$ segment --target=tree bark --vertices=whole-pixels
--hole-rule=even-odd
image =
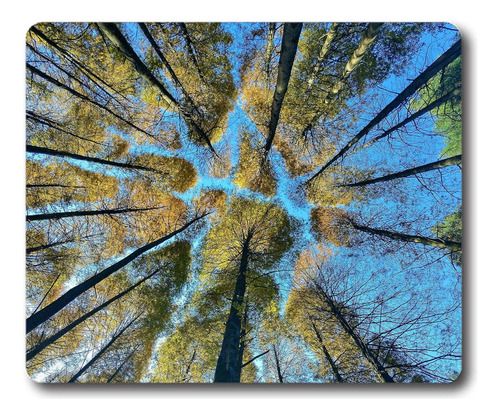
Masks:
[[[282,105],[288,86],[299,39],[302,27],[302,23],[285,23],[284,28],[278,68],[278,75],[271,110],[271,114],[267,138],[264,150],[266,158],[271,148],[278,122]]]
[[[74,321],[50,337],[41,342],[34,347],[30,349],[26,355],[26,361],[30,360],[50,345],[69,332],[81,323],[95,314],[108,306],[115,301],[121,298],[136,288],[144,282],[156,274],[160,269],[155,270],[155,271],[120,293],[82,316]]]
[[[141,255],[168,240],[188,228],[189,226],[208,214],[204,214],[194,218],[181,227],[169,234],[138,249],[133,252],[102,271],[69,290],[64,294],[38,312],[30,316],[26,321],[26,328],[28,333],[49,319],[65,307],[79,296],[131,262]]]
[[[456,252],[461,252],[461,243],[447,240],[440,239],[436,239],[425,237],[384,230],[380,229],[372,228],[365,226],[360,225],[351,220],[350,219],[349,224],[355,229],[360,231],[375,235],[384,236],[396,240],[415,243],[419,243],[439,248],[446,249]]]
[[[112,209],[95,210],[83,211],[77,211],[61,212],[41,214],[29,215],[26,216],[26,221],[54,220],[71,217],[84,217],[88,216],[109,215],[119,214],[124,213],[141,212],[165,208],[165,205],[160,207],[142,208]]]
[[[373,127],[374,127],[389,115],[395,109],[412,95],[428,81],[441,70],[461,55],[461,41],[458,41],[453,45],[442,55],[437,59],[423,72],[416,78],[393,100],[357,134],[331,159],[319,170],[310,178],[306,182],[307,185],[315,178],[324,172],[330,166],[340,158],[362,138],[370,132]]]
[[[228,319],[226,325],[221,350],[217,362],[214,379],[214,383],[223,382],[239,382],[241,374],[241,359],[239,355],[240,339],[242,320],[241,310],[246,290],[246,273],[248,266],[250,251],[249,249],[250,235],[243,245],[238,274],[236,282]]]
[[[30,145],[27,145],[26,149],[28,153],[33,153],[61,157],[65,157],[82,161],[91,162],[110,166],[117,167],[124,169],[135,170],[139,170],[151,172],[163,175],[169,175],[169,173],[165,173],[156,169],[133,164],[125,163],[121,163],[109,160],[94,157],[90,157],[72,153],[64,151],[55,150],[48,148]]]
[[[395,173],[375,178],[348,184],[341,184],[334,187],[358,187],[396,179],[401,178],[412,176],[417,174],[426,172],[438,169],[449,166],[460,164],[462,160],[462,156],[458,155],[453,157],[416,167]]]
[[[119,333],[112,337],[112,339],[84,366],[67,382],[69,383],[75,383],[79,377],[99,359],[104,353],[123,333],[138,319],[139,315],[126,325]]]
[[[62,241],[58,241],[53,243],[41,245],[40,246],[32,247],[26,249],[26,254],[30,254],[36,252],[46,249],[47,249],[64,244],[75,242],[75,238],[73,238],[68,240]],[[80,238],[80,240],[90,238],[95,236],[104,235],[102,234],[92,234],[90,235],[84,236]]]

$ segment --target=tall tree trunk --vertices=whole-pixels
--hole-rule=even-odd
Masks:
[[[367,346],[355,330],[346,319],[337,305],[324,291],[321,286],[315,283],[316,290],[319,292],[329,307],[331,312],[338,321],[344,330],[351,338],[362,354],[365,358],[374,368],[381,381],[387,383],[394,383],[394,379],[390,376],[371,350]]]
[[[344,380],[340,374],[339,370],[328,350],[324,344],[322,337],[314,322],[310,316],[310,318],[311,324],[322,350],[325,357],[334,375],[338,382],[344,382]]]
[[[35,328],[49,319],[65,307],[79,296],[96,285],[100,282],[125,266],[146,252],[168,240],[188,228],[189,226],[208,214],[204,214],[194,218],[183,226],[169,234],[138,249],[133,252],[102,271],[69,290],[64,294],[38,312],[30,316],[26,321],[26,328],[28,334]]]
[[[306,97],[310,91],[323,64],[323,62],[330,49],[335,33],[338,23],[332,23],[326,35],[322,48],[318,57],[318,59],[308,80],[307,87],[305,95]]]
[[[370,23],[364,32],[356,50],[355,50],[351,56],[338,80],[331,89],[324,100],[324,104],[328,104],[338,95],[349,75],[353,72],[376,38],[382,23]],[[314,114],[302,133],[303,138],[307,138],[307,132],[314,126],[324,113],[325,112],[320,110]]]
[[[283,376],[281,372],[281,369],[279,360],[276,349],[275,344],[272,345],[272,346],[275,359],[278,376],[279,381],[280,383],[284,383]]]
[[[250,253],[249,247],[250,235],[243,245],[238,274],[236,282],[228,319],[226,325],[221,350],[217,362],[214,379],[214,382],[240,382],[242,364],[239,354],[241,328],[242,324],[242,318],[241,309],[244,302],[244,298],[246,290],[246,275]]]
[[[201,128],[194,119],[192,113],[184,106],[180,105],[174,97],[169,93],[165,87],[146,66],[135,52],[122,33],[114,23],[97,23],[99,28],[113,44],[117,47],[127,60],[131,62],[140,76],[159,92],[159,93],[170,106],[182,116],[187,126],[197,134],[207,145],[214,155],[217,155],[213,147],[207,134]]]
[[[159,268],[146,277],[140,280],[136,283],[107,301],[78,318],[56,333],[38,344],[29,350],[26,355],[26,361],[30,360],[39,353],[65,335],[77,326],[95,314],[108,306],[115,301],[121,298],[139,286],[144,282],[154,276],[159,270]]]
[[[417,174],[426,172],[442,168],[449,166],[460,164],[462,160],[462,155],[456,156],[441,160],[395,173],[375,178],[348,184],[341,184],[334,187],[358,187],[391,180],[412,176]]]
[[[309,185],[311,181],[322,173],[340,158],[362,138],[370,132],[373,127],[374,127],[389,115],[395,109],[399,106],[412,95],[435,75],[461,55],[461,41],[458,41],[453,45],[442,55],[437,59],[423,72],[416,78],[374,118],[357,134],[331,159],[319,170],[310,178],[305,182]]]
[[[106,106],[71,88],[67,86],[63,83],[54,78],[28,63],[26,65],[29,71],[34,74],[44,79],[50,83],[54,85],[67,91],[76,97],[77,97],[96,106],[112,115],[116,118],[133,128],[141,132],[150,137],[155,137],[152,134],[144,130],[128,120],[119,115],[115,112]]]
[[[270,66],[274,44],[274,40],[276,29],[276,23],[274,22],[269,23],[267,38],[267,42],[265,58],[264,63],[264,68],[266,76],[266,87],[270,89]]]
[[[390,238],[396,240],[415,243],[419,243],[439,248],[446,249],[456,252],[461,252],[461,243],[447,240],[440,239],[436,239],[425,237],[405,234],[397,232],[389,231],[380,229],[372,228],[366,226],[360,225],[351,220],[348,221],[350,225],[357,230],[368,233],[374,235],[382,236]]]
[[[279,118],[282,105],[288,86],[299,39],[302,27],[302,23],[285,23],[284,25],[278,70],[278,74],[271,110],[271,114],[267,138],[264,150],[264,154],[266,157],[270,150],[275,134]]]
[[[122,329],[119,333],[112,337],[112,339],[84,366],[67,382],[69,383],[75,383],[82,374],[95,363],[120,336],[141,316],[137,316]]]
[[[35,146],[31,145],[27,145],[26,148],[27,152],[30,153],[41,154],[51,156],[63,157],[89,162],[116,167],[124,169],[133,170],[138,170],[151,172],[163,175],[168,175],[170,174],[152,168],[128,163],[121,163],[109,160],[94,157],[90,157],[63,151],[56,150],[44,147]]]
[[[31,221],[52,220],[65,218],[72,217],[84,217],[88,216],[109,215],[119,214],[124,213],[141,212],[165,208],[165,206],[159,206],[161,207],[141,208],[111,209],[80,211],[59,212],[42,214],[28,215],[26,217],[26,221]]]
[[[364,32],[356,50],[354,51],[343,72],[340,78],[331,90],[328,99],[326,100],[327,104],[331,100],[333,96],[337,95],[342,88],[345,81],[356,68],[359,64],[361,60],[375,40],[383,23],[370,23]]]

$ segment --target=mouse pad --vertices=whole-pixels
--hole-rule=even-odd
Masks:
[[[195,23],[37,23],[26,32],[26,370],[33,381],[47,383],[451,383],[461,374],[462,176],[461,47],[459,30],[449,23],[310,23]]]

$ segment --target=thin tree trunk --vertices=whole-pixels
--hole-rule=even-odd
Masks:
[[[384,236],[396,240],[415,243],[419,243],[439,248],[446,249],[456,252],[461,252],[461,243],[447,240],[439,239],[435,239],[421,236],[411,235],[390,231],[380,229],[372,228],[365,226],[359,225],[353,221],[349,221],[350,225],[357,230],[371,234],[375,235]]]
[[[160,209],[165,208],[165,206],[159,206],[161,207],[141,208],[113,209],[94,210],[84,211],[77,211],[61,212],[41,214],[29,215],[26,216],[26,221],[54,220],[59,219],[71,217],[84,217],[88,216],[109,215],[119,214],[124,213],[141,212]]]
[[[108,344],[101,349],[98,353],[69,380],[68,383],[75,383],[80,376],[97,361],[118,338],[141,316],[137,316],[122,329],[119,333],[112,337]]]
[[[51,187],[58,188],[67,188],[80,189],[84,189],[87,187],[83,186],[76,186],[60,184],[49,183],[46,183],[42,184],[26,184],[26,188],[28,189],[33,188],[53,188]]]
[[[276,348],[274,343],[272,346],[274,354],[276,365],[278,376],[279,381],[280,383],[284,383],[279,360],[276,349]]]
[[[462,156],[458,155],[453,157],[416,167],[399,172],[388,175],[383,176],[354,183],[345,184],[341,184],[334,187],[358,187],[391,180],[412,176],[417,174],[426,172],[442,168],[449,166],[460,164],[462,160]]]
[[[374,118],[357,134],[331,159],[319,170],[310,178],[305,182],[309,185],[311,181],[322,173],[340,158],[362,138],[370,132],[370,130],[384,119],[395,109],[412,95],[428,81],[441,70],[461,55],[461,41],[458,41],[453,45],[442,55],[437,59],[423,72],[416,78]]]
[[[62,73],[66,74],[68,78],[89,91],[91,91],[97,96],[95,97],[99,98],[104,101],[109,100],[101,95],[101,94],[94,92],[92,88],[86,83],[75,76],[55,62],[53,60],[36,49],[28,43],[26,43],[26,47],[30,50],[36,55],[40,58],[40,60],[50,64],[56,68]]]
[[[447,94],[432,102],[428,105],[406,118],[402,121],[376,137],[369,142],[370,145],[381,139],[385,137],[423,115],[423,114],[427,113],[450,100],[457,97],[460,97],[461,93],[461,87],[459,83],[455,89]]]
[[[266,85],[268,89],[270,86],[270,65],[274,44],[274,40],[276,29],[276,23],[272,21],[269,25],[267,39],[266,53],[265,55],[264,66],[266,77]]]
[[[309,320],[310,319],[313,329],[320,344],[324,355],[326,359],[330,366],[330,367],[338,382],[343,382],[344,380],[340,374],[339,370],[331,356],[328,350],[324,344],[322,337],[314,322],[310,316]]]
[[[181,91],[183,96],[188,103],[190,107],[190,111],[196,113],[200,113],[196,106],[194,102],[176,75],[172,67],[171,67],[163,53],[144,23],[139,23],[139,25],[144,34],[152,46],[158,56],[167,69],[174,83]]]
[[[57,246],[68,243],[75,242],[75,238],[71,238],[73,239],[62,241],[58,241],[50,244],[46,244],[34,247],[27,248],[26,250],[26,254],[30,254],[39,251]],[[93,234],[85,236],[84,236],[80,238],[80,240],[90,238],[95,236],[104,235],[102,234]]]
[[[193,363],[195,359],[196,355],[196,347],[193,352],[193,354],[189,362],[185,373],[186,377],[184,378],[184,382],[188,382],[189,378],[189,374],[191,366]]]
[[[188,54],[192,62],[196,69],[201,80],[206,84],[206,82],[195,54],[193,46],[193,43],[191,39],[186,24],[180,21],[179,26],[183,37],[188,51]]]
[[[217,155],[212,145],[208,136],[195,121],[191,112],[183,106],[179,104],[175,98],[170,94],[164,86],[147,67],[133,49],[119,29],[114,23],[97,23],[99,28],[113,44],[117,47],[127,60],[131,62],[141,77],[157,90],[167,103],[182,116],[187,125],[205,142],[214,155]]]
[[[109,97],[119,104],[120,104],[118,100],[111,94],[107,92],[103,85],[127,101],[130,101],[123,94],[118,91],[86,66],[75,58],[72,54],[63,48],[55,42],[49,38],[42,32],[32,26],[29,31],[32,32],[41,39],[51,46],[56,50],[70,62],[77,67],[84,73],[104,92],[109,95]],[[102,85],[98,84],[102,82]]]
[[[112,380],[117,376],[119,372],[122,368],[133,355],[135,350],[135,347],[134,349],[124,360],[113,374],[113,375],[108,378],[106,382],[107,383],[111,383]]]
[[[246,274],[250,254],[249,247],[250,235],[246,240],[243,246],[239,269],[229,315],[226,325],[221,350],[217,362],[214,379],[214,382],[240,382],[242,364],[239,356],[240,336],[241,332],[242,318],[240,311],[243,303],[246,290]]]
[[[269,352],[269,350],[268,350],[264,352],[256,356],[255,356],[250,360],[240,366],[241,369],[252,363],[254,361],[262,356],[263,356]]]
[[[102,146],[107,146],[101,142],[95,141],[78,135],[64,129],[59,126],[59,123],[48,118],[37,114],[31,111],[27,110],[26,113],[26,118],[35,121],[35,122],[49,127],[53,129],[71,136],[84,141],[96,144]]]
[[[299,39],[302,27],[302,23],[285,23],[284,28],[278,68],[278,75],[272,105],[268,133],[264,150],[265,156],[269,153],[275,134],[279,118],[282,105],[288,86]]]
[[[109,160],[94,157],[90,157],[63,151],[56,150],[48,148],[30,145],[27,145],[26,149],[28,153],[40,154],[52,156],[63,157],[89,162],[101,164],[131,170],[139,170],[151,172],[163,175],[169,175],[169,173],[165,173],[156,169],[148,167],[133,164],[125,163],[121,163]]]
[[[40,307],[43,303],[53,288],[61,275],[60,273],[59,273],[47,291],[40,302],[34,310],[33,313],[37,312]]]
[[[364,357],[374,368],[381,380],[386,383],[394,383],[394,379],[390,376],[382,365],[353,328],[346,319],[343,314],[334,301],[332,301],[319,285],[315,283],[315,286],[329,306],[331,312],[339,322],[345,332],[349,335]]]
[[[196,217],[171,233],[136,250],[107,268],[71,289],[43,309],[27,318],[26,324],[27,334],[35,328],[42,324],[65,307],[79,296],[131,262],[141,255],[168,240],[188,228],[189,226],[208,214],[206,214]]]
[[[307,97],[308,93],[309,93],[323,64],[323,62],[330,49],[335,33],[338,23],[332,23],[328,31],[317,61],[310,76],[307,84],[307,88],[305,96]]]
[[[98,107],[109,113],[121,121],[150,137],[154,138],[154,135],[144,130],[116,113],[107,107],[92,99],[85,95],[80,93],[54,78],[38,69],[27,62],[26,66],[32,73],[37,75],[52,84],[67,91],[73,95]]]
[[[158,269],[125,290],[116,295],[112,298],[75,320],[65,327],[50,337],[41,342],[34,347],[30,349],[26,355],[26,361],[29,361],[47,347],[65,335],[77,326],[95,314],[108,306],[115,301],[121,298],[139,286],[144,282],[155,275],[160,270]]]

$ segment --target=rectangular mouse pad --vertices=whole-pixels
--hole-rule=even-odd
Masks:
[[[47,383],[451,383],[461,374],[462,178],[461,44],[459,30],[449,23],[205,23],[58,23],[37,23],[26,32],[26,370],[33,381]]]

